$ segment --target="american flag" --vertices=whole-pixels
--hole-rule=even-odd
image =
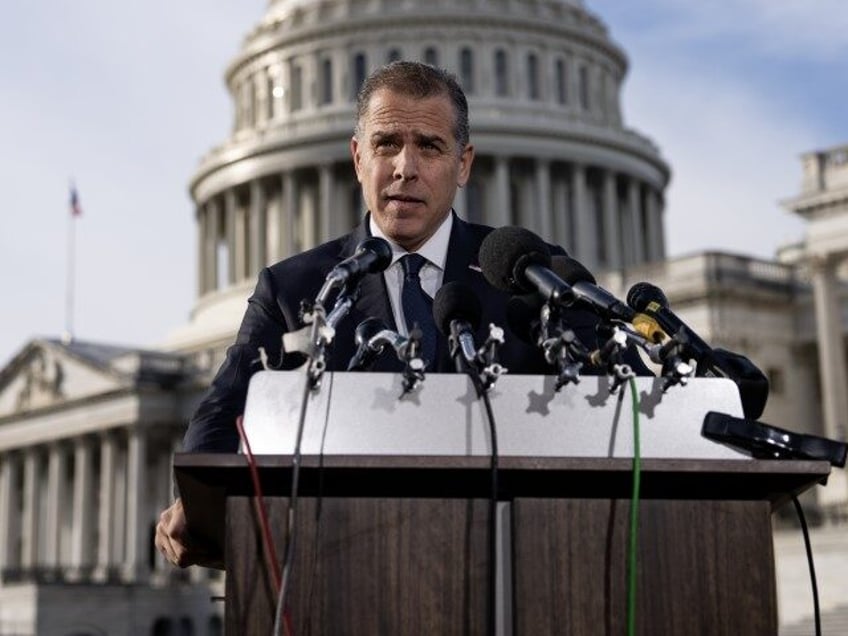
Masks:
[[[70,210],[73,217],[77,217],[81,216],[82,212],[77,191],[75,186],[71,184],[70,191]]]

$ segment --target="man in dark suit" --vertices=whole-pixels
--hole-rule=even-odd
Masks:
[[[364,277],[359,299],[337,330],[328,361],[328,370],[345,369],[354,352],[354,328],[365,317],[379,317],[405,335],[409,330],[402,303],[406,255],[414,253],[423,257],[419,276],[423,290],[431,297],[445,281],[460,281],[468,285],[480,299],[483,310],[482,329],[490,323],[505,327],[507,295],[486,283],[476,260],[480,244],[492,228],[466,223],[451,211],[457,188],[467,184],[475,153],[469,139],[467,99],[454,78],[441,70],[413,62],[396,62],[381,69],[367,79],[359,96],[356,129],[349,146],[369,214],[354,232],[262,270],[233,347],[190,423],[184,442],[184,451],[235,452],[239,443],[234,421],[243,412],[249,378],[259,367],[259,347],[264,347],[271,361],[281,361],[281,368],[293,368],[303,362],[303,357],[281,352],[282,335],[299,327],[300,300],[315,298],[329,271],[352,253],[359,242],[370,234],[387,239],[393,248],[393,263],[383,274]],[[155,544],[172,563],[185,566],[203,559],[202,552],[188,546],[188,532],[180,499],[160,515]],[[546,367],[539,351],[510,336],[501,352],[501,361],[512,373],[542,373]],[[444,339],[440,335],[429,371],[453,370]],[[573,328],[592,338],[595,318],[577,311]],[[397,370],[387,358],[380,361],[377,370]]]

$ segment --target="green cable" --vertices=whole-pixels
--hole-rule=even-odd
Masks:
[[[633,413],[633,482],[631,500],[629,537],[628,560],[628,591],[627,610],[628,636],[636,636],[636,599],[637,577],[637,539],[641,468],[640,445],[639,412],[639,405],[638,394],[635,379],[631,377],[629,381],[632,395]]]

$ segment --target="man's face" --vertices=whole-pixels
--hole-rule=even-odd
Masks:
[[[372,95],[367,111],[359,123],[359,134],[351,139],[351,150],[358,180],[361,185],[365,201],[375,221],[384,234],[408,251],[414,251],[432,235],[449,212],[458,186],[462,186],[467,182],[474,154],[471,144],[460,149],[454,135],[455,112],[447,94],[419,100],[381,88]]]

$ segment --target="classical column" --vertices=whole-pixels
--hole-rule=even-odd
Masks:
[[[552,220],[550,161],[543,159],[537,159],[535,167],[536,208],[535,226],[541,237],[548,241],[555,241],[558,239],[554,236]]]
[[[197,237],[196,255],[197,277],[196,281],[198,298],[203,296],[207,288],[206,277],[206,268],[207,252],[206,248],[208,216],[206,211],[203,205],[197,205],[195,210]]]
[[[338,209],[334,210],[333,189],[334,180],[333,175],[333,163],[319,165],[319,192],[318,196],[319,222],[319,226],[318,243],[325,242],[337,235],[337,218],[339,213]]]
[[[175,493],[175,485],[174,472],[172,466],[173,454],[180,451],[182,436],[177,436],[170,440],[167,446],[163,445],[167,452],[152,453],[155,457],[158,453],[158,460],[155,472],[156,495],[154,499],[154,510],[158,512],[168,506],[174,501]],[[172,571],[172,565],[167,561],[160,551],[156,550],[154,554],[154,570],[166,573]],[[153,521],[159,521],[157,516]]]
[[[248,273],[254,278],[266,264],[267,260],[265,233],[266,223],[266,210],[267,206],[265,192],[260,179],[253,179],[250,184],[249,232],[249,250],[250,260]]]
[[[104,432],[101,437],[100,446],[99,504],[98,509],[98,545],[96,575],[98,579],[106,579],[113,563],[112,556],[114,548],[113,523],[113,516],[115,512],[115,472],[117,449],[117,442],[111,432]]]
[[[24,463],[23,510],[21,532],[21,566],[25,569],[34,567],[38,565],[38,502],[37,498],[38,490],[38,467],[39,459],[37,450],[31,447],[25,450]]]
[[[835,272],[837,263],[829,256],[811,258],[817,332],[817,343],[822,394],[822,405],[824,417],[824,428],[822,432],[825,437],[841,441],[846,441],[845,421],[848,416],[848,385],[841,315],[841,300]],[[828,483],[828,487],[818,491],[819,500],[822,505],[840,504],[844,506],[848,500],[848,485],[844,471],[835,471]]]
[[[495,156],[495,190],[494,203],[489,221],[492,226],[497,227],[511,224],[511,210],[510,173],[509,158],[502,156]]]
[[[144,575],[147,567],[146,550],[149,539],[149,522],[147,512],[147,478],[146,449],[147,445],[146,430],[136,425],[128,433],[126,488],[126,533],[124,567],[124,581],[136,582]]]
[[[618,209],[616,175],[612,170],[605,170],[603,174],[603,197],[602,195],[605,235],[603,239],[605,243],[606,265],[607,269],[613,270],[622,268],[622,252],[620,232],[621,227],[619,218]]]
[[[233,256],[234,258],[234,272],[235,282],[239,283],[248,277],[249,240],[248,223],[249,209],[241,206],[239,201],[235,194],[234,190],[230,190],[233,194],[234,236],[235,251]]]
[[[587,199],[587,192],[586,167],[581,164],[573,164],[571,173],[572,183],[572,209],[575,226],[574,256],[579,260],[586,260],[594,254],[594,221],[591,217]]]
[[[651,252],[651,256],[654,261],[661,261],[665,259],[665,246],[662,203],[659,192],[649,186],[647,194],[647,207],[648,221],[650,230]]]
[[[632,235],[632,264],[640,264],[645,261],[644,238],[644,230],[642,224],[641,196],[640,195],[641,186],[639,182],[636,178],[631,177],[628,181],[628,207],[630,211],[630,226],[627,231]]]
[[[237,266],[239,249],[238,242],[235,191],[231,188],[224,193],[224,201],[223,210],[228,260],[225,284],[230,285],[234,284],[238,279]]]
[[[848,418],[848,384],[842,330],[841,305],[835,272],[836,266],[832,259],[827,257],[814,257],[812,263],[819,364],[823,395],[823,407],[825,420],[824,435],[831,439],[845,440],[845,423]]]
[[[206,233],[203,248],[203,265],[205,272],[203,279],[204,283],[204,292],[213,292],[217,290],[220,282],[218,278],[219,271],[218,254],[218,234],[220,223],[220,206],[217,199],[213,198],[208,201],[203,210],[206,220],[205,227]]]
[[[71,544],[71,563],[74,575],[79,578],[83,577],[86,571],[93,563],[93,529],[94,503],[97,492],[94,487],[92,457],[92,440],[88,437],[77,437],[74,444],[73,515],[73,520]]]
[[[14,453],[8,451],[2,455],[0,467],[0,576],[3,569],[11,568],[17,565],[19,561],[19,557],[17,553],[17,539],[21,520],[18,514],[19,493],[18,460]]]
[[[291,256],[295,253],[295,221],[297,216],[295,212],[297,203],[297,186],[294,172],[290,170],[284,173],[282,177],[282,210],[280,231],[282,232],[281,241],[283,252],[281,256],[283,258]]]
[[[51,568],[58,568],[60,564],[60,534],[62,522],[65,486],[65,479],[67,464],[67,458],[64,448],[58,443],[54,443],[49,446],[48,465],[47,510],[45,528],[45,555],[44,564]]]

